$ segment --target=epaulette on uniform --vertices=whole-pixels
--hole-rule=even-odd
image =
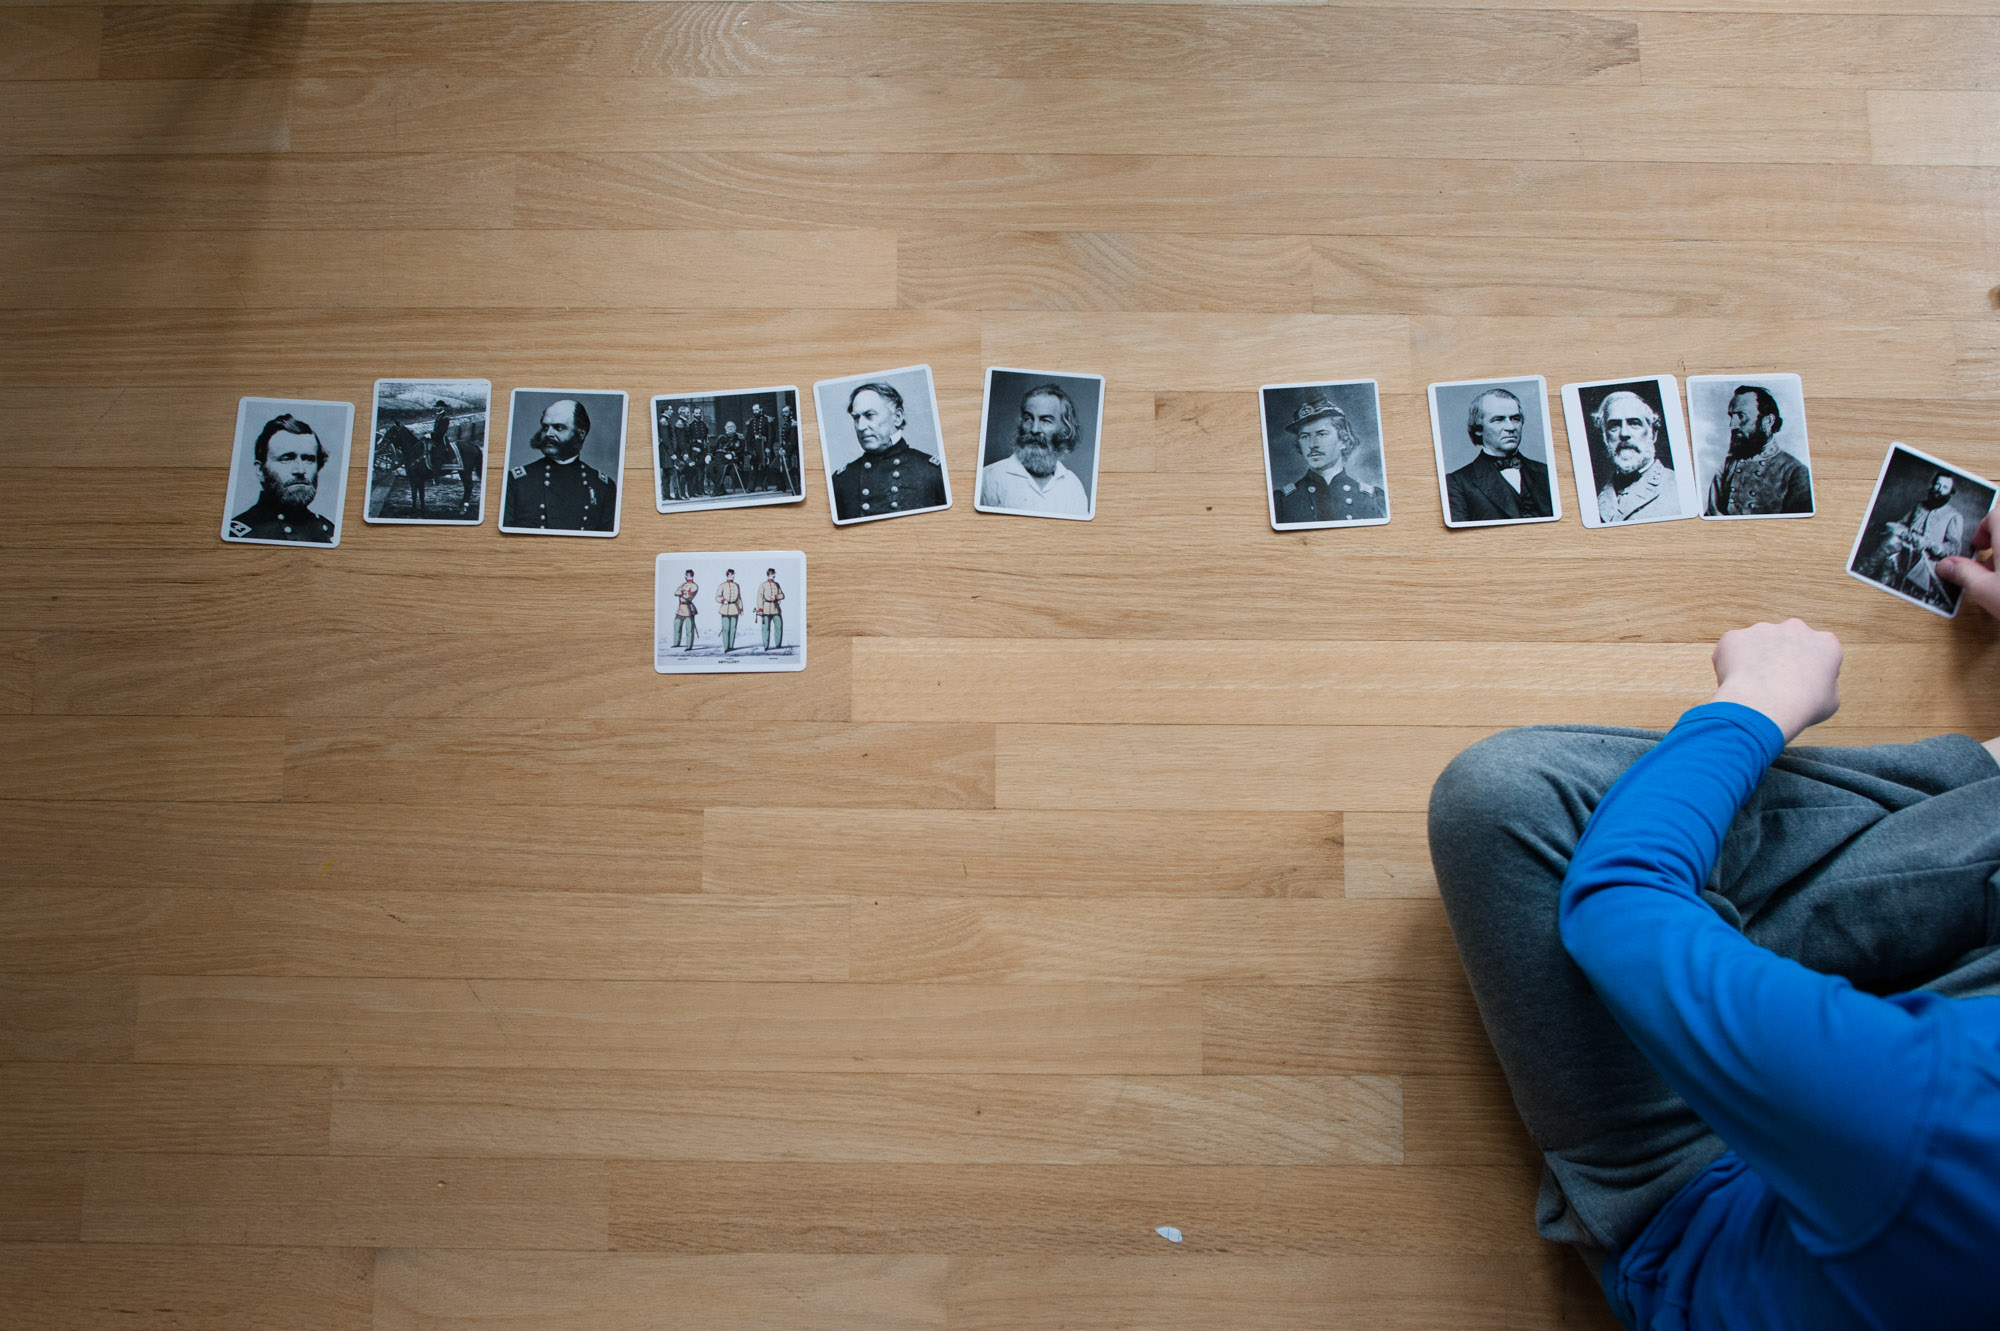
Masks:
[[[524,479],[526,475],[525,465],[517,465],[512,470],[511,474],[516,479]]]
[[[230,530],[232,535],[240,538],[248,536],[252,530],[249,525],[239,520],[232,519],[230,523]]]

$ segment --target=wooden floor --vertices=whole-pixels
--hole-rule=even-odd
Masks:
[[[1422,846],[1427,787],[1454,751],[1500,726],[1571,719],[1661,726],[1704,691],[1708,641],[1734,624],[1798,612],[1849,643],[1848,703],[1829,740],[2000,732],[1992,624],[1940,621],[1844,576],[1843,562],[1889,439],[2000,474],[2000,7],[1992,0],[1745,0],[1678,10],[1419,0],[1380,8],[848,3],[0,6],[0,437],[12,499],[0,536],[0,1326],[38,1331],[635,1331],[639,1328],[1601,1328],[1612,1325],[1578,1265],[1533,1236],[1536,1173],[1458,971]],[[935,367],[958,506],[944,514],[836,531],[815,466],[802,508],[659,517],[636,446],[616,541],[531,541],[480,529],[363,527],[358,464],[337,551],[222,546],[215,536],[239,395],[367,399],[376,376],[439,374],[647,394],[795,383],[921,361]],[[1822,514],[1810,521],[1583,530],[1564,456],[1560,525],[1451,533],[1441,526],[1423,391],[1430,380],[1531,373],[1566,379],[1758,370],[1804,375]],[[655,553],[775,546],[811,560],[812,668],[797,676],[668,680],[648,668]],[[1100,371],[1109,381],[1100,513],[1089,525],[981,516],[968,503],[984,365]],[[1281,536],[1267,527],[1255,386],[1346,376],[1381,381],[1394,523]]]

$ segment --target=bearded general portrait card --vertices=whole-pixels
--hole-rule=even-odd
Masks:
[[[1801,378],[1797,374],[1693,375],[1686,380],[1687,410],[1698,484],[1703,497],[1702,518],[1713,520],[1810,517],[1816,512]]]
[[[1644,378],[1565,384],[1561,391],[1582,520],[1587,528],[1626,526],[1696,517],[1699,511],[1693,461],[1682,416],[1677,380],[1669,374]]]
[[[931,368],[927,364],[816,382],[814,388],[816,415],[833,522],[843,525],[948,509],[952,501]]]
[[[991,367],[987,370],[980,437],[982,448],[974,508],[982,512],[1081,520],[1093,518],[1097,490],[1104,393],[1103,376]]]
[[[620,525],[620,482],[624,471],[627,397],[625,392],[518,388],[511,395],[506,463],[500,531],[513,533],[602,537],[615,537]]]
[[[1555,476],[1546,380],[1539,376],[1436,383],[1429,387],[1431,422],[1445,524],[1453,528],[1552,522],[1561,518],[1560,498]]]
[[[221,534],[225,542],[299,546],[303,545],[336,546],[340,539],[354,412],[353,403],[247,397],[240,400]]]
[[[1271,525],[1277,530],[1385,524],[1391,519],[1384,468],[1378,388],[1375,380],[1265,385],[1259,393]]]

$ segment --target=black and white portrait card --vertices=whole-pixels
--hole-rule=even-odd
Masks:
[[[1699,509],[1692,459],[1683,421],[1677,382],[1671,374],[1652,377],[1563,385],[1562,397],[1581,514],[1585,527],[1626,526],[1696,517]]]
[[[1936,576],[1937,561],[1952,556],[1972,556],[1978,527],[1995,502],[1996,486],[1981,477],[1897,442],[1888,450],[1847,566],[1849,574],[1946,618],[1956,617],[1963,589]]]
[[[660,553],[656,560],[654,668],[661,674],[716,673],[761,673],[804,670],[807,646],[807,600],[805,555],[798,551]]]
[[[354,414],[353,403],[247,397],[240,399],[221,533],[223,541],[260,544],[336,546],[340,538]]]
[[[713,393],[653,396],[651,403],[655,507],[662,513],[803,502],[804,494],[798,388],[784,386]]]
[[[1691,375],[1685,385],[1688,420],[1704,519],[1721,519],[1811,517],[1815,509],[1802,382],[1797,374]]]
[[[977,511],[1089,521],[1095,513],[1103,413],[1104,378],[1097,375],[991,367],[987,370],[981,420],[981,455],[974,505]]]
[[[1275,530],[1385,524],[1391,519],[1383,458],[1378,386],[1371,380],[1265,385],[1259,392],[1270,522]]]
[[[1444,519],[1448,527],[1473,527],[1559,521],[1562,513],[1556,480],[1546,381],[1540,376],[1523,377],[1435,383],[1429,386],[1430,413]]]
[[[484,379],[381,379],[376,381],[370,433],[367,497],[363,516],[368,523],[478,525],[483,521],[491,384]]]
[[[624,392],[518,388],[511,395],[500,530],[509,533],[615,537],[620,523],[620,483],[624,469],[627,396]]]
[[[927,364],[818,382],[814,386],[817,420],[833,522],[844,525],[949,508],[952,501],[931,369]]]

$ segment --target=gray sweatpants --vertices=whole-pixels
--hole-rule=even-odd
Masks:
[[[1503,732],[1465,751],[1444,771],[1431,794],[1429,836],[1436,876],[1475,999],[1523,1120],[1545,1157],[1536,1224],[1545,1237],[1614,1255],[1635,1240],[1659,1208],[1727,1149],[1631,1043],[1562,946],[1556,921],[1560,886],[1586,820],[1617,777],[1660,738],[1656,732],[1564,725]],[[1981,745],[1965,736],[1943,736],[1915,744],[1852,749],[1798,748],[1784,752],[1731,825],[1704,896],[1727,921],[1765,948],[1879,994],[1926,987],[1953,996],[2000,993],[2000,768]]]

